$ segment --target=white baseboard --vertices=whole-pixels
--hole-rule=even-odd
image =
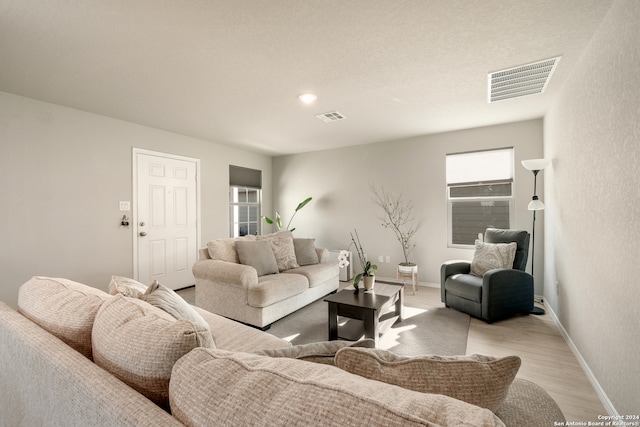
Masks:
[[[545,305],[545,309],[550,313],[554,321],[558,327],[563,337],[585,373],[585,374],[593,387],[608,413],[608,415],[615,416],[620,416],[612,403],[599,383],[597,379],[582,356],[580,352],[571,339],[569,335],[561,323],[553,310],[547,305]]]

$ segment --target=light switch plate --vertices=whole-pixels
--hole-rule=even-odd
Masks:
[[[120,201],[119,203],[120,211],[130,211],[130,202],[128,201]]]

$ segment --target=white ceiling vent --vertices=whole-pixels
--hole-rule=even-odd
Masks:
[[[561,57],[557,57],[538,62],[495,72],[488,75],[489,90],[488,103],[524,96],[541,93],[545,90],[549,80],[555,69]]]
[[[320,114],[315,116],[326,123],[342,120],[346,117],[340,113],[336,111],[326,113]]]

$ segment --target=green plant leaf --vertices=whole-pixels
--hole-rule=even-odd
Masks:
[[[296,209],[295,210],[296,212],[300,210],[301,209],[312,200],[312,197],[308,197],[308,198],[303,201],[304,202],[299,203]]]
[[[276,211],[276,225],[278,230],[281,230],[282,228],[282,221],[280,215],[278,211]]]
[[[271,225],[273,224],[273,221],[268,217],[264,216],[262,217],[265,221],[265,222]]]
[[[354,287],[357,287],[363,275],[363,273],[358,273],[353,280],[353,283]]]

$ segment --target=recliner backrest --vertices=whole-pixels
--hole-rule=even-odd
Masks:
[[[524,230],[519,230],[501,229],[489,228],[485,230],[484,241],[488,243],[507,243],[516,242],[517,246],[513,267],[515,269],[525,271],[527,262],[530,238],[530,234]]]

